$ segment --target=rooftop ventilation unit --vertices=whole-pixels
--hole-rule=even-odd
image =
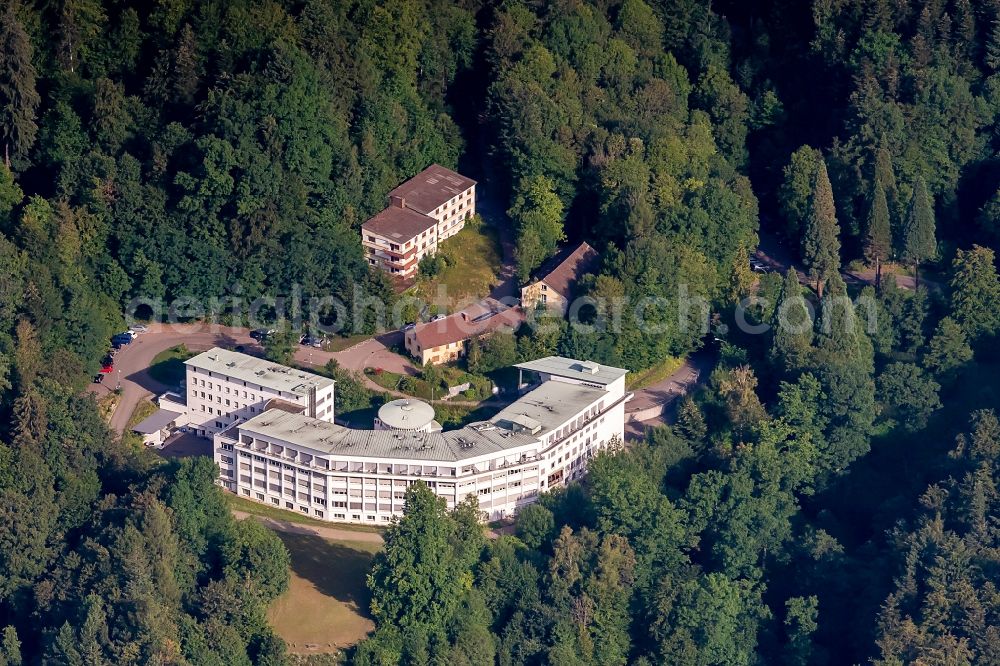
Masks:
[[[587,361],[579,364],[580,371],[584,373],[595,375],[599,372],[600,368],[599,364],[591,361]]]

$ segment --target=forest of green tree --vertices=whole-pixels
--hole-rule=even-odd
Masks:
[[[651,429],[646,440],[592,460],[587,482],[550,494],[519,514],[515,535],[486,540],[471,502],[451,514],[419,483],[409,491],[407,516],[390,529],[369,577],[376,631],[349,656],[358,664],[1000,664],[1000,353],[1000,287],[995,254],[1000,232],[1000,1],[977,0],[0,0],[0,666],[122,664],[283,664],[287,648],[267,625],[264,609],[288,584],[288,555],[273,533],[230,517],[209,459],[164,463],[113,437],[84,388],[132,299],[218,299],[287,294],[394,300],[392,284],[365,264],[356,230],[395,185],[435,161],[479,179],[506,208],[516,243],[516,273],[523,281],[565,243],[586,240],[602,253],[601,267],[581,288],[597,302],[703,297],[728,327],[710,381],[679,404],[676,424]],[[702,347],[702,328],[665,309],[647,313],[646,326],[589,310],[590,333],[565,327],[486,342],[468,361],[484,371],[550,352],[641,370]],[[755,275],[748,261],[762,239],[782,249],[804,273]],[[739,315],[758,325],[790,318],[799,324],[750,336],[736,325]],[[844,269],[874,271],[873,285],[844,280]],[[372,333],[374,322],[362,311],[348,328]],[[746,315],[735,304],[754,295]]]

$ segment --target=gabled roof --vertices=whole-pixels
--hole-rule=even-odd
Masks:
[[[403,199],[406,207],[424,213],[430,213],[435,209],[476,184],[475,181],[437,164],[433,164],[388,193],[390,197],[396,196]]]
[[[537,273],[537,281],[543,281],[549,288],[567,299],[571,297],[577,281],[584,275],[595,271],[601,256],[589,244],[583,242],[570,252],[564,251],[542,266]]]
[[[402,208],[398,206],[389,206],[362,224],[362,229],[400,242],[405,242],[434,227],[437,223],[435,219],[409,208]]]
[[[486,299],[459,312],[439,320],[417,324],[414,331],[415,338],[422,350],[432,349],[444,345],[459,342],[494,331],[505,326],[515,330],[523,320],[523,315],[517,308],[509,308],[494,299]]]

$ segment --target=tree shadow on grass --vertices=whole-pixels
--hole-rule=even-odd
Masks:
[[[370,569],[373,554],[364,550],[353,548],[346,544],[331,541],[312,535],[277,532],[277,536],[282,540],[290,554],[292,571],[315,586],[318,591],[341,602],[354,604],[366,617],[370,602],[370,595],[366,585],[366,576]]]

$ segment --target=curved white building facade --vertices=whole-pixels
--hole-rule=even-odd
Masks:
[[[632,396],[625,391],[626,370],[558,357],[549,357],[516,366],[535,378],[520,398],[489,420],[442,433],[423,430],[355,430],[286,409],[271,409],[214,435],[214,457],[221,470],[219,484],[243,497],[324,520],[382,525],[403,514],[404,496],[408,485],[423,481],[452,508],[469,495],[477,496],[484,520],[508,518],[539,495],[585,475],[587,463],[596,453],[624,440],[624,403]]]

